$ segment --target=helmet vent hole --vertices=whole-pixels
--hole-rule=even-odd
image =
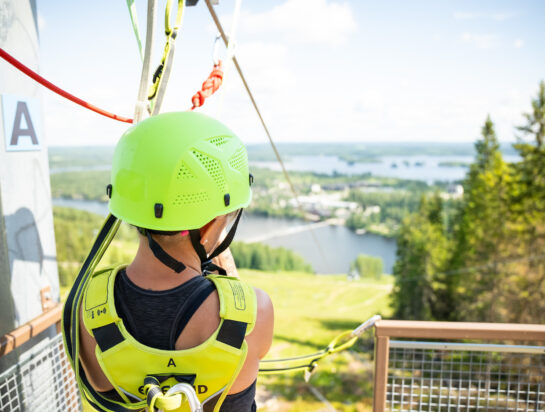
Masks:
[[[216,137],[215,137],[208,139],[209,142],[215,145],[219,148],[220,148],[227,143],[228,143],[231,138],[230,136],[218,136]]]
[[[247,166],[247,157],[246,152],[244,148],[239,148],[235,153],[229,160],[229,165],[234,169],[240,172],[243,172]]]
[[[177,175],[178,179],[182,180],[195,178],[194,174],[191,171],[186,165],[182,162],[178,171]]]
[[[179,206],[191,204],[196,204],[206,202],[209,198],[207,192],[195,192],[197,193],[182,194],[178,194],[174,200],[173,203],[174,206]]]
[[[193,153],[207,171],[208,173],[213,179],[220,190],[224,192],[225,181],[225,177],[219,161],[199,151],[193,150]]]

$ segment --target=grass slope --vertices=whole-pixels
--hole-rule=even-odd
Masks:
[[[250,283],[268,292],[275,306],[275,334],[273,344],[267,359],[312,353],[324,348],[336,336],[343,331],[352,329],[375,314],[389,315],[389,294],[392,284],[392,279],[349,281],[343,276],[318,276],[301,273],[267,273],[240,269],[241,277]],[[309,382],[339,411],[370,411],[372,402],[372,336],[369,331],[350,350],[333,355],[321,361]],[[258,398],[262,406],[261,411],[311,411],[324,410],[324,404],[313,395],[308,384],[304,382],[303,373],[298,373],[259,377]]]

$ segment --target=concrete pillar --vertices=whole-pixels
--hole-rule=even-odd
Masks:
[[[0,59],[0,335],[4,334],[36,317],[43,312],[41,290],[50,287],[52,301],[59,302],[59,287],[53,223],[48,158],[41,99],[42,87],[6,62]],[[0,47],[32,69],[39,72],[39,46],[36,5],[35,0],[0,0]]]

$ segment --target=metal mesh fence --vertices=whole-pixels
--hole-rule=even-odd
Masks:
[[[390,341],[387,399],[387,410],[395,411],[545,411],[545,347],[500,345],[453,344],[429,342]]]
[[[64,352],[63,346],[62,335],[59,334],[53,338],[42,341],[24,355],[18,363],[0,375],[0,412],[66,412],[81,411],[81,405],[77,387],[72,370]]]

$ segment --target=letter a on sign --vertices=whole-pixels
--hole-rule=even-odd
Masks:
[[[2,106],[6,151],[38,151],[42,148],[40,144],[41,138],[41,127],[40,104],[39,100],[35,98],[23,97],[19,97],[8,95],[2,95]]]

